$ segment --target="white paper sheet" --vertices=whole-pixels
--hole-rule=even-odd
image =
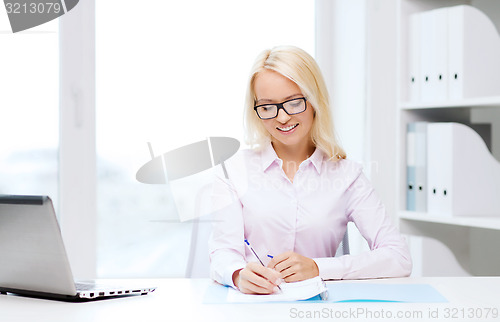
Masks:
[[[298,282],[280,284],[281,291],[268,295],[245,294],[237,290],[231,288],[228,291],[227,301],[234,303],[267,302],[288,301],[306,300],[316,296],[322,293],[327,292],[327,288],[323,280],[319,276],[311,279]]]

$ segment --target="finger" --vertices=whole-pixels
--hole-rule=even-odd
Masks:
[[[304,279],[300,277],[300,274],[295,273],[290,275],[285,278],[284,277],[284,281],[288,283],[292,282],[296,282],[304,280]]]
[[[276,286],[268,280],[252,271],[248,269],[244,269],[240,274],[239,288],[242,292],[247,293],[269,294],[273,292]]]
[[[287,283],[290,277],[291,276],[297,274],[298,272],[296,268],[297,267],[291,266],[287,268],[280,272],[281,276]]]
[[[273,269],[274,269],[275,265],[278,263],[276,259],[276,257],[273,257],[266,267]]]
[[[267,267],[271,268],[275,268],[277,264],[278,264],[288,259],[293,252],[284,252],[286,253],[282,253],[276,256],[271,260],[267,266]]]
[[[272,294],[275,290],[276,286],[275,286],[271,289],[264,288],[258,285],[254,284],[249,281],[246,281],[242,282],[242,287],[240,287],[240,291],[244,293],[259,294]]]
[[[250,270],[255,274],[265,279],[271,283],[273,284],[273,286],[279,285],[281,277],[281,276],[278,272],[272,269],[263,266],[259,264],[255,263],[255,265],[248,265],[249,270]]]
[[[254,273],[248,273],[250,274],[243,276],[244,280],[249,282],[261,288],[268,290],[272,290],[276,285],[271,282],[267,279],[261,276]]]
[[[282,261],[275,266],[274,269],[279,272],[280,272],[282,278],[284,277],[283,272],[293,266],[293,263],[291,259],[289,258],[285,259],[287,260]]]

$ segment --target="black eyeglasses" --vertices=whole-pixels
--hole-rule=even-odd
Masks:
[[[297,98],[285,101],[281,103],[275,104],[266,104],[255,106],[254,109],[260,119],[271,119],[277,117],[280,109],[283,109],[288,115],[292,115],[301,113],[305,111],[307,106],[305,97]]]

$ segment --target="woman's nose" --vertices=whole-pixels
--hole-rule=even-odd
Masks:
[[[276,118],[278,122],[283,123],[283,124],[287,122],[291,117],[282,109],[281,108],[278,112],[277,118]]]

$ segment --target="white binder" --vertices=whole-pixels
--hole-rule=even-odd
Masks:
[[[458,100],[471,97],[490,96],[500,95],[500,37],[494,25],[485,13],[474,7],[466,5],[461,5],[448,8],[448,13],[449,35],[448,39],[449,55],[449,96],[451,100]]]
[[[453,169],[453,125],[450,123],[430,123],[427,129],[427,140],[428,190],[428,213],[437,215],[452,216],[452,197],[450,197],[450,190],[452,185]]]
[[[434,80],[432,76],[435,72],[435,58],[436,42],[434,21],[432,11],[428,11],[420,13],[420,27],[421,25],[420,34],[420,78],[419,76],[420,84],[420,99],[424,102],[434,101],[436,96],[436,88]]]
[[[433,91],[435,96],[433,101],[446,101],[448,98],[448,27],[448,8],[442,8],[431,11],[434,28],[433,32],[434,34],[434,54],[435,60],[431,76],[432,78],[431,85],[436,87]]]
[[[447,100],[448,96],[448,8],[442,8],[420,13],[420,47],[421,89],[421,100],[425,102],[434,102]]]
[[[407,81],[408,81],[409,97],[409,101],[415,103],[420,101],[420,87],[421,83],[420,76],[420,44],[421,14],[416,13],[409,16],[409,37],[408,41],[409,45],[409,65]]]
[[[500,216],[500,163],[492,156],[482,138],[468,126],[457,123],[429,123],[427,127],[427,133],[428,213],[435,215],[450,216]]]

